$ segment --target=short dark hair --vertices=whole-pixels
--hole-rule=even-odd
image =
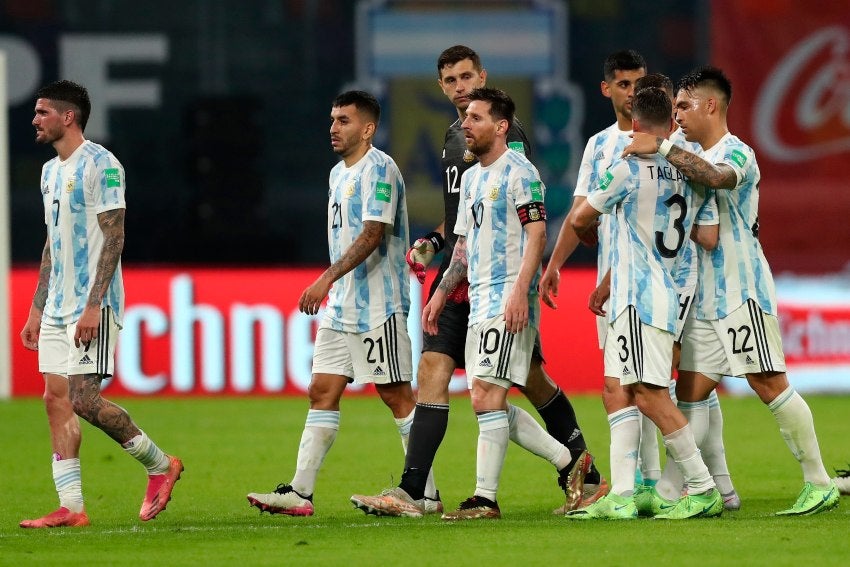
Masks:
[[[672,115],[672,104],[669,95],[663,89],[656,87],[646,87],[636,92],[632,102],[632,116],[635,120],[648,123],[649,125],[658,126],[669,125]]]
[[[368,92],[357,90],[351,90],[340,94],[333,100],[332,107],[341,107],[350,105],[354,105],[359,112],[363,112],[369,116],[377,125],[380,119],[381,110],[380,105],[375,97]]]
[[[616,71],[646,69],[646,63],[643,57],[635,50],[630,49],[628,50],[623,50],[613,53],[606,58],[603,68],[603,74],[605,81],[612,81]]]
[[[693,70],[680,79],[678,86],[679,90],[691,91],[696,88],[701,87],[708,87],[716,90],[723,94],[725,98],[725,104],[728,106],[731,101],[732,95],[732,86],[730,81],[726,76],[721,69],[711,66],[702,66]]]
[[[499,89],[484,87],[473,89],[468,96],[469,101],[483,101],[490,102],[490,109],[489,114],[495,120],[507,120],[509,128],[512,124],[515,112],[515,105],[511,98],[503,91]]]
[[[466,59],[471,59],[474,68],[478,71],[481,71],[482,67],[481,61],[479,56],[475,51],[468,47],[463,45],[455,45],[443,51],[438,58],[437,65],[438,77],[441,77],[441,72],[444,67],[455,64]]]
[[[671,98],[674,94],[674,86],[672,80],[662,73],[651,73],[637,79],[635,83],[635,91],[636,93],[645,88],[653,87],[661,89],[667,92]]]
[[[44,86],[39,89],[36,94],[37,99],[43,98],[51,101],[57,109],[63,110],[73,110],[75,113],[75,120],[79,124],[81,131],[84,131],[90,115],[91,109],[91,104],[88,92],[86,88],[74,82],[67,80],[59,80]]]

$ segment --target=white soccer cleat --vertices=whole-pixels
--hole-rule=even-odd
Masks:
[[[312,501],[312,496],[305,497],[296,492],[290,485],[280,483],[273,493],[251,493],[246,496],[251,505],[271,514],[281,514],[293,516],[312,516],[314,512]]]

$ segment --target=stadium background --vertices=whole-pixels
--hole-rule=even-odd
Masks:
[[[786,347],[797,388],[838,391],[850,389],[850,198],[843,172],[850,148],[850,15],[840,3],[825,3],[815,11],[790,0],[602,1],[469,2],[280,0],[113,3],[90,0],[7,0],[0,5],[0,47],[8,57],[9,134],[12,255],[12,394],[37,396],[42,390],[33,355],[19,347],[17,336],[29,306],[44,236],[42,203],[35,189],[40,167],[53,150],[33,144],[31,121],[35,88],[58,77],[76,79],[90,87],[95,109],[87,135],[110,148],[125,165],[128,181],[128,237],[124,256],[130,321],[119,348],[119,372],[109,388],[127,394],[302,393],[315,322],[293,308],[303,286],[327,263],[325,219],[327,173],[336,160],[328,145],[328,102],[342,89],[357,86],[378,93],[385,108],[378,145],[396,158],[408,184],[413,235],[427,231],[441,219],[439,147],[454,111],[434,84],[436,54],[452,43],[466,43],[479,51],[490,73],[490,85],[505,88],[518,100],[520,116],[530,129],[538,165],[549,188],[550,241],[569,205],[580,153],[588,136],[612,123],[611,104],[598,93],[602,59],[613,50],[629,47],[642,52],[651,68],[677,79],[695,65],[710,62],[726,69],[735,87],[730,129],[756,149],[762,172],[760,236],[777,277]],[[569,391],[597,391],[601,366],[584,300],[592,285],[593,252],[584,250],[570,264],[559,312],[545,312],[543,333],[551,371]]]

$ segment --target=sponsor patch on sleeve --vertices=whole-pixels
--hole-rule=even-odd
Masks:
[[[610,185],[612,180],[614,179],[614,176],[609,169],[605,174],[599,183],[599,189],[603,191],[607,189]]]
[[[744,153],[738,150],[733,150],[730,157],[739,167],[743,167],[746,163],[747,159]]]
[[[391,184],[379,181],[377,181],[375,186],[376,200],[383,201],[388,203],[391,202],[392,190]]]
[[[542,182],[538,180],[530,183],[530,188],[533,201],[538,201],[542,202],[544,199]]]
[[[109,168],[104,170],[104,174],[106,181],[106,188],[121,187],[121,181],[120,172],[118,168]]]
[[[512,141],[508,143],[508,148],[517,152],[525,156],[525,148],[523,142],[519,141]]]

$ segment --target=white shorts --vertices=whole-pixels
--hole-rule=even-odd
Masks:
[[[110,307],[103,307],[101,311],[101,318],[98,330],[98,336],[86,345],[80,343],[80,347],[75,347],[74,338],[77,326],[76,322],[68,325],[53,325],[41,321],[38,345],[39,372],[65,376],[95,374],[105,377],[113,376],[114,369],[114,354],[120,329]]]
[[[598,337],[598,342],[600,350],[604,350],[605,345],[609,326],[607,315],[605,316],[597,316],[595,318]],[[608,303],[607,300],[603,305],[603,309],[607,311]]]
[[[320,328],[317,333],[315,344],[312,369],[312,374],[331,374],[345,376],[359,384],[371,383],[378,384],[388,384],[412,381],[412,356],[411,341],[407,331],[406,317],[395,313],[383,325],[362,333],[352,333],[325,328]]]
[[[699,320],[693,317],[688,317],[682,342],[680,369],[698,372],[712,377],[729,376],[739,376],[768,372],[784,372],[786,368],[779,324],[776,316],[764,312],[756,302],[751,299],[721,320]]]
[[[671,378],[674,335],[667,331],[643,323],[638,316],[636,309],[631,305],[609,325],[604,354],[605,376],[619,378],[622,385],[628,385],[637,383],[650,384],[668,388]]]
[[[513,385],[525,386],[535,345],[539,332],[536,327],[530,326],[515,334],[507,331],[505,326],[504,315],[500,314],[494,317],[468,327],[465,346],[466,371],[469,388],[471,388],[473,377],[508,389]]]
[[[692,309],[693,300],[695,295],[696,286],[692,285],[679,291],[677,294],[679,305],[679,309],[677,313],[675,339],[676,342],[681,342],[686,322]]]

